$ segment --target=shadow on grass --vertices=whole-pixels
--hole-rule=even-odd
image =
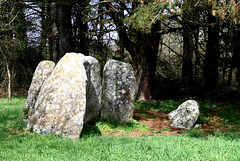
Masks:
[[[203,105],[202,105],[200,110],[201,114],[205,116],[206,117],[216,116],[221,118],[224,119],[224,123],[231,123],[237,125],[239,125],[240,123],[240,110],[239,105],[229,105],[219,106],[212,104],[205,104]]]
[[[219,116],[223,118],[227,121],[231,122],[235,124],[240,124],[240,106],[236,105],[230,105],[226,108],[222,108],[220,111]]]
[[[181,103],[181,99],[180,101],[168,100],[157,100],[159,101],[145,102],[137,102],[136,101],[135,106],[137,109],[152,110],[156,110],[161,111],[165,113],[168,113],[176,109],[177,109],[177,108]]]
[[[207,138],[212,136],[220,138],[226,140],[240,140],[240,135],[235,132],[224,132],[216,131],[210,130],[212,131],[206,130],[185,130],[181,132],[187,136],[194,138],[207,139]]]
[[[100,130],[99,129],[96,125],[84,125],[82,131],[80,138],[81,137],[96,136],[100,136],[101,134]]]

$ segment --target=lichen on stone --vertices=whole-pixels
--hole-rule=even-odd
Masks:
[[[113,120],[118,120],[122,122],[128,122],[132,119],[134,108],[135,88],[136,80],[134,74],[134,72],[132,66],[128,63],[126,63],[114,60],[109,60],[106,64],[104,68],[103,75],[103,87],[101,112],[101,116],[105,118],[109,118]]]
[[[49,77],[45,82],[41,89],[37,100],[34,109],[33,113],[30,118],[27,126],[27,130],[31,130],[40,133],[46,133],[44,134],[54,133],[58,135],[63,136],[69,137],[75,140],[80,137],[81,132],[83,127],[83,121],[86,109],[86,92],[87,78],[85,68],[83,65],[82,61],[78,55],[74,53],[67,53],[58,63]]]
[[[38,65],[34,73],[32,81],[28,92],[28,96],[26,102],[24,110],[24,114],[23,115],[24,121],[28,121],[28,120],[31,115],[35,105],[37,99],[41,88],[43,85],[46,79],[49,77],[53,70],[55,66],[55,63],[51,61],[41,61]]]
[[[200,112],[200,107],[198,103],[194,100],[189,100],[187,101],[186,101],[182,104],[175,110],[168,114],[169,118],[169,119],[173,121],[174,122],[170,125],[178,128],[191,129],[193,128],[195,124],[198,119]]]

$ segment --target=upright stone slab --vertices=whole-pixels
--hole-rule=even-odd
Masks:
[[[196,101],[194,100],[188,100],[182,104],[175,110],[170,113],[169,114],[169,119],[173,121],[174,122],[170,125],[178,128],[191,129],[192,129],[196,122],[200,113],[200,107]]]
[[[98,60],[90,56],[84,56],[83,54],[79,54],[79,55],[83,60],[83,64],[84,64],[88,80],[87,88],[86,103],[86,112],[84,118],[84,122],[85,124],[90,123],[94,121],[98,118],[100,110],[101,101],[102,85],[101,87],[102,80],[101,82],[100,65],[98,61]]]
[[[31,115],[37,99],[41,88],[46,79],[49,77],[53,70],[55,66],[55,63],[51,61],[41,61],[38,65],[34,73],[33,77],[28,93],[28,98],[27,96],[26,104],[24,110],[24,121],[28,121],[28,120]]]
[[[118,120],[122,122],[129,122],[132,118],[134,109],[135,89],[136,80],[134,74],[134,72],[132,66],[128,63],[126,63],[114,60],[109,60],[106,64],[104,68],[103,75],[103,84],[102,89],[103,87],[102,99],[101,112],[101,116],[105,118],[109,118],[113,120]]]
[[[72,138],[73,140],[78,139],[80,135],[83,127],[83,122],[84,116],[86,109],[86,91],[87,79],[86,72],[81,59],[78,54],[72,53],[67,53],[59,62],[50,76],[45,82],[41,89],[32,115],[27,126],[27,130],[32,130],[38,133],[43,133],[47,134],[51,133]]]

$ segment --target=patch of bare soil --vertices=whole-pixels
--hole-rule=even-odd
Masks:
[[[134,115],[133,118],[138,121],[145,124],[150,129],[147,131],[137,131],[133,132],[123,133],[121,131],[117,131],[113,133],[108,133],[107,135],[122,137],[127,136],[133,137],[150,136],[170,135],[173,135],[184,134],[184,132],[180,132],[184,130],[184,129],[177,128],[170,126],[171,122],[168,117],[167,114],[160,111],[155,110],[151,110],[135,109]],[[216,122],[202,124],[203,130],[204,130],[206,135],[213,133],[213,131],[221,131],[219,130],[226,132],[231,131],[234,127],[234,125],[225,125],[223,128],[222,123],[214,121]]]

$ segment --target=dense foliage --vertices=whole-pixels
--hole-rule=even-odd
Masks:
[[[205,0],[201,1],[197,0],[186,1],[174,0],[120,0],[112,1],[98,0],[84,1],[70,0],[52,1],[48,0],[40,1],[12,1],[0,0],[0,7],[0,42],[0,73],[1,90],[0,95],[4,95],[7,91],[10,96],[12,91],[19,91],[23,88],[28,89],[35,68],[40,61],[44,59],[52,60],[56,62],[67,52],[78,52],[96,57],[99,61],[102,69],[108,59],[112,58],[129,62],[133,65],[138,86],[137,100],[148,100],[159,97],[194,96],[203,96],[217,98],[223,98],[230,93],[238,98],[240,86],[240,56],[239,25],[240,17],[239,8],[240,2],[233,0]]]

